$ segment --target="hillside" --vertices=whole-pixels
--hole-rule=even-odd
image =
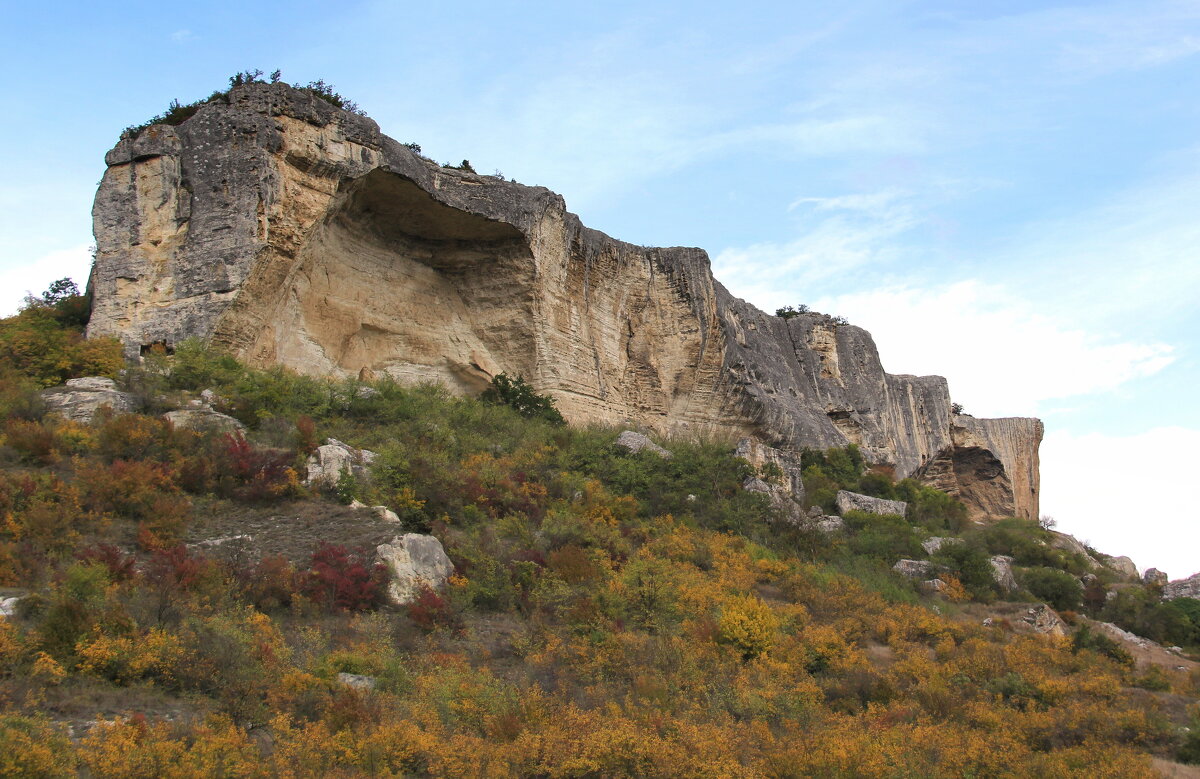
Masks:
[[[6,418],[0,455],[0,584],[8,588],[0,630],[0,774],[19,776],[256,776],[1137,777],[1190,769],[1166,761],[1200,762],[1200,600],[1164,597],[1164,583],[1024,518],[974,523],[965,504],[931,486],[873,467],[854,445],[803,452],[800,489],[768,455],[735,456],[736,438],[720,434],[652,435],[661,451],[617,426],[562,425],[546,395],[498,374],[484,398],[458,396],[437,385],[305,376],[282,367],[256,368],[192,339],[148,351],[141,364],[125,366],[119,341],[80,337],[89,301],[58,284],[17,316],[0,322],[0,398]],[[453,573],[397,597],[397,575],[407,569],[394,550],[416,548],[444,548]]]

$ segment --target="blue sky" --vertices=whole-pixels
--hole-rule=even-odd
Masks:
[[[222,87],[235,70],[280,68],[288,81],[324,79],[358,103],[395,139],[419,142],[428,155],[556,189],[589,225],[636,244],[702,246],[711,253],[716,274],[734,293],[768,310],[797,302],[846,317],[873,332],[890,372],[945,374],[955,398],[977,416],[1038,415],[1045,421],[1043,510],[1076,536],[1179,577],[1200,570],[1200,516],[1176,491],[1192,488],[1189,456],[1200,448],[1200,363],[1200,3],[1143,1],[1064,4],[1037,2],[649,3],[355,3],[65,3],[7,8],[3,49],[8,120],[0,126],[0,308],[13,310],[26,290],[40,291],[55,277],[86,274],[91,202],[106,152],[123,127]]]

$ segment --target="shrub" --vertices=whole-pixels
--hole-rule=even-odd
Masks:
[[[378,563],[372,564],[366,549],[349,550],[344,546],[321,542],[312,555],[309,569],[300,576],[300,591],[312,601],[323,604],[332,609],[354,611],[360,611],[376,607],[382,603],[387,583],[387,567]]]
[[[1063,571],[1045,567],[1035,567],[1019,571],[1018,581],[1037,598],[1046,602],[1058,611],[1075,611],[1080,607],[1083,591],[1081,583],[1073,576]]]
[[[1080,626],[1072,636],[1071,651],[1077,654],[1084,650],[1090,650],[1114,660],[1123,666],[1132,667],[1134,662],[1132,656],[1115,641],[1104,635],[1091,629],[1087,624]]]
[[[60,298],[51,290],[41,299],[28,298],[25,306],[17,315],[0,320],[0,363],[17,375],[27,377],[44,388],[61,384],[68,379],[84,376],[100,376],[115,377],[124,363],[122,348],[118,341],[108,338],[84,339],[78,319],[81,296],[75,295]]]
[[[504,373],[500,373],[492,379],[490,387],[480,396],[483,401],[491,403],[500,403],[509,406],[522,416],[528,418],[538,418],[556,424],[564,424],[565,420],[555,406],[553,399],[547,396],[537,394],[524,380],[522,376],[511,378]]]
[[[461,627],[461,623],[454,612],[450,601],[431,587],[426,584],[420,587],[416,599],[406,606],[406,612],[409,618],[423,630],[430,631],[440,628],[455,630]]]
[[[778,619],[767,605],[757,598],[750,596],[741,596],[728,601],[722,609],[718,624],[718,633],[719,641],[732,646],[739,651],[744,659],[749,660],[766,654],[774,644],[779,625]]]
[[[948,567],[975,600],[990,601],[996,596],[996,589],[993,570],[988,553],[985,549],[973,543],[943,545],[931,558],[936,563]]]

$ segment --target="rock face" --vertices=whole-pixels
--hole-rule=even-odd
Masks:
[[[415,600],[422,586],[437,588],[443,587],[453,573],[454,569],[439,540],[434,536],[409,533],[398,537],[390,543],[377,546],[377,557],[388,566],[391,576],[388,592],[390,601],[397,605],[404,605]]]
[[[954,415],[944,378],[886,374],[868,332],[811,312],[783,320],[735,298],[713,278],[706,252],[692,248],[648,248],[623,243],[584,226],[551,191],[439,166],[382,134],[375,123],[282,84],[252,84],[237,88],[177,127],[158,125],[122,139],[110,152],[93,211],[98,254],[91,281],[95,302],[88,334],[119,336],[132,356],[156,342],[169,346],[191,336],[209,339],[255,365],[282,364],[312,374],[392,376],[403,381],[436,380],[461,393],[477,392],[497,373],[521,374],[574,422],[630,423],[662,433],[684,429],[755,439],[782,451],[858,444],[871,462],[891,465],[898,477],[916,474],[963,497],[976,517],[1038,514],[1037,452],[1042,430],[1038,420],[982,420]]]
[[[133,395],[119,391],[116,382],[111,379],[102,377],[84,377],[69,380],[62,386],[43,391],[42,397],[48,411],[58,414],[66,419],[86,424],[92,422],[97,412],[106,407],[115,413],[125,413],[137,410],[138,404]]]
[[[368,450],[358,450],[336,439],[330,438],[306,460],[306,475],[305,484],[312,487],[330,489],[336,487],[343,473],[349,473],[354,479],[365,480],[369,478],[369,465],[374,461],[375,453]]]
[[[643,451],[647,451],[665,459],[672,459],[672,453],[656,444],[645,435],[634,431],[623,431],[615,441],[615,445],[626,449],[630,452],[635,454]]]
[[[892,515],[905,516],[907,509],[907,504],[902,501],[887,500],[842,490],[837,493],[836,500],[837,509],[843,515],[849,511],[858,511],[881,515]]]
[[[164,419],[172,423],[175,428],[193,430],[200,432],[234,433],[244,430],[244,426],[237,419],[210,409],[197,408],[193,409],[182,409],[168,412],[163,415]]]
[[[1169,583],[1169,578],[1166,573],[1156,568],[1148,568],[1143,576],[1143,583],[1148,586],[1163,587]]]
[[[1186,579],[1169,582],[1163,588],[1163,597],[1166,599],[1185,598],[1200,598],[1200,574],[1196,574]]]
[[[936,567],[932,562],[907,559],[901,559],[893,565],[892,570],[896,573],[908,578],[917,579],[927,579],[935,573]]]
[[[1126,556],[1120,556],[1118,557],[1110,557],[1105,560],[1105,564],[1111,569],[1127,579],[1140,579],[1139,573],[1136,565],[1132,559]]]
[[[991,557],[989,561],[992,568],[994,581],[1001,591],[1006,593],[1015,591],[1019,588],[1012,569],[1014,558],[1006,555],[996,555]]]

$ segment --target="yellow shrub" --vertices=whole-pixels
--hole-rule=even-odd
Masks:
[[[736,648],[748,659],[766,654],[774,644],[779,626],[778,619],[767,605],[754,596],[740,596],[727,601],[722,610],[718,623],[718,632],[719,640]]]

